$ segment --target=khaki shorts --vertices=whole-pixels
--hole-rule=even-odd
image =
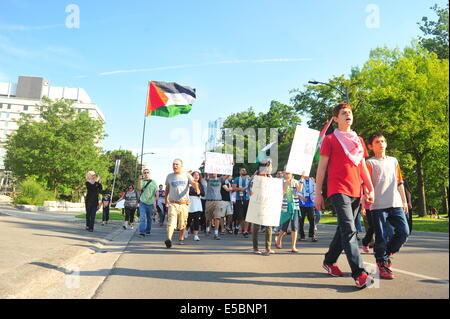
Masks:
[[[221,201],[221,207],[222,211],[221,215],[224,216],[228,216],[233,215],[232,205],[230,201]]]
[[[168,205],[168,214],[167,227],[170,228],[181,230],[186,228],[189,211],[188,210],[188,205],[182,204],[173,204],[173,203]]]
[[[223,214],[222,205],[222,201],[210,201],[206,200],[205,209],[205,216],[206,220],[218,219],[219,218],[225,217],[226,216],[221,214]]]

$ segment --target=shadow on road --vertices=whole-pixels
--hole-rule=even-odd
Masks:
[[[269,281],[263,279],[288,278],[306,278],[312,281],[318,278],[325,278],[329,276],[323,273],[309,272],[273,273],[241,272],[200,271],[164,270],[139,270],[119,267],[112,270],[109,276],[115,276],[138,277],[149,279],[157,279],[183,281],[224,283],[227,284],[236,284],[283,287],[298,288],[329,289],[333,289],[337,292],[342,293],[353,293],[358,289],[350,285],[337,285],[308,283]],[[71,272],[63,268],[46,263],[38,262],[34,262],[30,264],[49,269],[59,271],[66,274],[70,274]],[[111,269],[100,269],[95,271],[80,271],[79,276],[102,276]]]

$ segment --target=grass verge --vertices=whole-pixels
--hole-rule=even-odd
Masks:
[[[420,217],[417,215],[413,215],[413,231],[430,232],[436,232],[449,233],[449,222],[448,218],[434,219],[427,217]],[[337,225],[337,217],[331,215],[331,213],[326,213],[321,215],[320,224]]]

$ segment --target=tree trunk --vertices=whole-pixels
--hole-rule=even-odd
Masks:
[[[425,188],[424,181],[424,172],[422,162],[422,158],[424,158],[420,156],[416,156],[416,166],[418,178],[417,190],[418,194],[418,208],[417,212],[420,217],[424,217],[426,213],[427,209],[426,202]]]
[[[443,185],[442,183],[442,210],[441,215],[447,215],[448,217],[448,197],[447,188],[444,183]]]

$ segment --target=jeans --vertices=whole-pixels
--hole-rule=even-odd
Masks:
[[[386,208],[388,209],[372,210],[372,219],[375,235],[375,242],[374,249],[375,257],[377,262],[387,262],[391,253],[395,253],[399,251],[401,247],[406,241],[409,235],[409,230],[407,220],[403,208]],[[385,233],[387,228],[386,225],[388,221],[391,224],[394,230],[394,234],[388,239]]]
[[[98,206],[98,203],[96,202],[94,203],[86,203],[86,227],[89,229],[93,229],[94,227],[96,214]]]
[[[363,260],[360,254],[358,242],[356,237],[357,233],[355,225],[355,217],[358,212],[360,200],[360,198],[349,197],[349,196],[342,194],[334,194],[330,197],[335,212],[337,215],[337,220],[338,224],[335,235],[330,244],[328,252],[325,255],[324,264],[331,265],[336,263],[343,250],[344,250],[350,267],[352,272],[352,277],[355,279],[365,272],[363,265]]]
[[[315,225],[315,219],[314,214],[315,210],[314,207],[300,207],[301,213],[301,215],[299,221],[299,235],[301,239],[305,238],[304,226],[304,222],[306,217],[308,218],[309,226],[309,237],[312,238],[315,236],[315,229],[314,231]]]
[[[139,205],[140,226],[139,228],[140,234],[145,234],[145,233],[149,234],[151,230],[152,222],[152,218],[154,210],[154,205],[152,204],[149,205],[141,202]]]
[[[315,210],[315,225],[316,227],[319,223],[321,218],[322,212],[316,209]]]
[[[157,205],[157,209],[159,216],[160,224],[163,224],[165,219],[166,214],[166,210],[165,206],[163,202],[158,202]]]

